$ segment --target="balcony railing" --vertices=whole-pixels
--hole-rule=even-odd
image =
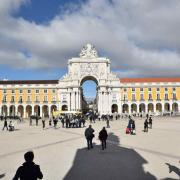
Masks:
[[[40,103],[40,101],[39,100],[35,100],[35,103]]]
[[[148,101],[153,101],[153,99],[148,99]]]
[[[21,100],[19,100],[18,103],[20,103],[20,104],[24,102]]]
[[[156,99],[156,101],[161,101],[161,99]]]
[[[48,103],[48,101],[46,100],[44,100],[43,103]]]
[[[7,103],[7,101],[6,100],[2,100],[2,103]]]
[[[144,99],[140,99],[140,101],[146,101]]]
[[[15,103],[15,101],[13,100],[11,100],[10,103]]]

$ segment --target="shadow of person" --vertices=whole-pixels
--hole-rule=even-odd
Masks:
[[[119,145],[119,138],[111,132],[108,136],[107,149],[105,150],[101,150],[101,145],[95,145],[93,150],[88,151],[87,148],[78,149],[76,153],[72,167],[63,179],[64,180],[94,180],[92,179],[99,180],[151,180],[155,180],[156,178],[148,172],[144,172],[143,165],[148,162],[138,154],[135,150],[127,148],[121,147]]]
[[[172,173],[173,172],[178,175],[178,176],[180,180],[180,169],[177,167],[168,163],[164,163],[168,166],[169,169],[169,173]]]
[[[0,174],[0,178],[1,180],[4,176],[5,178],[5,172],[4,174]]]

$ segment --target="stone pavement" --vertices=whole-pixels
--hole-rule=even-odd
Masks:
[[[179,179],[180,173],[180,145],[179,141],[180,133],[180,117],[155,117],[153,120],[153,129],[150,129],[148,133],[142,132],[144,119],[135,118],[137,135],[125,135],[125,129],[127,125],[127,119],[110,121],[110,126],[107,130],[109,134],[107,146],[107,149],[103,151],[100,148],[100,143],[98,139],[98,133],[102,127],[106,125],[104,121],[93,123],[92,125],[96,133],[94,140],[95,145],[93,149],[88,151],[86,148],[86,142],[84,136],[84,132],[85,128],[70,128],[68,129],[62,128],[60,123],[58,129],[50,128],[42,130],[41,120],[38,127],[34,125],[30,127],[27,119],[24,123],[15,123],[16,131],[12,132],[8,132],[0,130],[0,179],[7,180],[11,180],[17,169],[24,161],[23,156],[26,151],[33,150],[35,154],[35,162],[40,165],[45,180],[130,180],[152,180],[156,179],[161,180],[168,180]],[[0,129],[2,129],[3,122],[0,122]],[[169,168],[173,172],[169,173]],[[46,120],[46,126],[49,124]],[[85,124],[88,126],[89,122]]]

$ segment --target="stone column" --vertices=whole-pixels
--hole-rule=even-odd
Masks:
[[[164,107],[165,103],[162,103],[162,113],[164,113]]]
[[[34,106],[32,106],[32,115],[34,115]]]
[[[155,114],[157,110],[156,107],[156,103],[153,103],[154,108],[154,112]]]
[[[148,104],[145,104],[145,112],[147,115],[148,111]]]
[[[42,108],[42,106],[40,106],[40,117],[43,117]]]
[[[71,110],[75,110],[75,94],[73,90],[71,93]]]
[[[9,114],[10,112],[10,106],[7,106],[7,116],[11,115]]]
[[[102,103],[101,91],[99,89],[98,94],[98,110],[101,115],[102,115],[101,103]]]
[[[139,103],[136,104],[137,108],[137,113],[139,113]]]

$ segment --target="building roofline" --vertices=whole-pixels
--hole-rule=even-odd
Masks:
[[[1,80],[0,83],[0,85],[8,85],[15,84],[13,85],[18,84],[58,84],[58,80]]]
[[[143,83],[156,82],[154,83],[159,82],[180,82],[180,77],[149,77],[145,78],[120,78],[120,82],[123,83]]]

